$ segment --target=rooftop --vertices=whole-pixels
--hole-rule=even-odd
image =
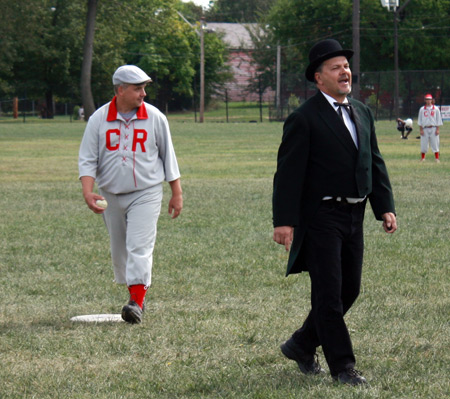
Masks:
[[[208,22],[207,25],[208,28],[213,29],[217,32],[225,34],[224,35],[223,41],[232,49],[250,49],[254,47],[248,30],[253,31],[258,28],[258,24],[254,23],[241,24],[239,23],[226,23]]]

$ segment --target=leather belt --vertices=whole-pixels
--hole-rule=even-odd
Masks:
[[[424,128],[432,128],[437,126],[424,126]]]

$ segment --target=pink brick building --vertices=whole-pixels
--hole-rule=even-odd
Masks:
[[[247,87],[257,76],[255,68],[252,64],[252,56],[253,44],[248,29],[258,29],[258,24],[222,23],[207,22],[207,27],[223,34],[223,41],[227,44],[229,51],[229,62],[234,77],[234,81],[227,83],[228,101],[259,101],[259,94],[254,92],[249,93]],[[263,95],[263,101],[267,102],[274,99],[274,91],[267,89]]]

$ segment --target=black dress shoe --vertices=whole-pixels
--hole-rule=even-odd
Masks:
[[[292,337],[290,339],[280,346],[282,353],[289,359],[296,361],[301,372],[307,375],[315,375],[326,372],[321,368],[319,363],[317,359],[314,355],[309,355],[304,353],[295,342]]]
[[[341,372],[336,376],[333,376],[333,378],[341,383],[350,385],[354,386],[367,384],[367,383],[366,379],[362,376],[360,372],[352,368],[351,368]]]

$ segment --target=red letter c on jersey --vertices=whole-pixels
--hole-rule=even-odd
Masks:
[[[106,132],[106,148],[111,151],[115,151],[119,149],[120,130],[118,129],[111,129]],[[111,140],[112,142],[111,137],[113,135],[119,136],[116,139],[116,144],[114,145],[112,145]]]

